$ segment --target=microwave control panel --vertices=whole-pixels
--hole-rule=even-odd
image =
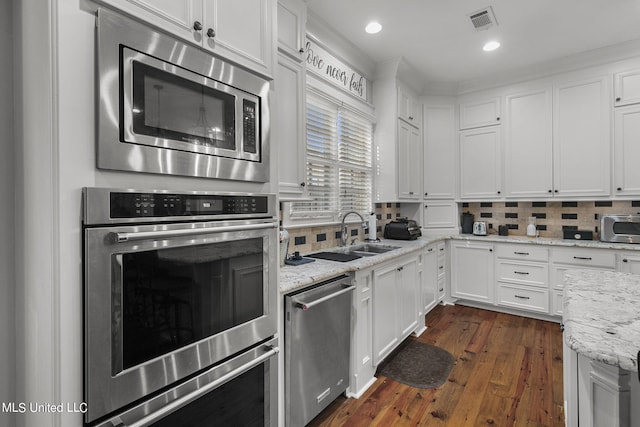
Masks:
[[[243,151],[250,153],[257,153],[257,133],[256,124],[257,104],[251,100],[243,99]]]

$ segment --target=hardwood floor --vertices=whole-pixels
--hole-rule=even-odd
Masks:
[[[416,389],[380,376],[371,388],[359,399],[340,397],[313,420],[309,426],[448,426],[564,426],[562,370],[562,335],[559,324],[462,306],[437,306],[427,317],[428,330],[420,338],[410,337],[446,349],[457,359],[446,384],[434,389]]]

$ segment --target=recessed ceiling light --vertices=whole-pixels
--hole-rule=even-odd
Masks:
[[[483,50],[489,52],[487,51],[492,51],[497,49],[500,47],[500,43],[497,41],[489,41],[483,46]]]
[[[370,34],[375,34],[381,31],[382,27],[383,26],[379,23],[375,21],[371,22],[365,27],[365,31]]]

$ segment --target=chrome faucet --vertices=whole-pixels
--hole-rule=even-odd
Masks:
[[[360,219],[362,221],[361,226],[365,234],[368,229],[368,223],[364,219],[361,214],[355,211],[350,211],[346,213],[342,216],[341,229],[341,244],[343,247],[346,246],[347,238],[348,238],[347,233],[347,227],[345,221],[348,215],[353,214],[357,215]]]

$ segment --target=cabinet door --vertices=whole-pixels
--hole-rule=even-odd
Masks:
[[[507,197],[548,197],[552,195],[553,186],[552,177],[553,171],[552,154],[552,98],[550,89],[540,90],[506,97],[506,113],[504,147],[505,159],[505,179],[504,184]]]
[[[495,125],[500,123],[501,110],[500,97],[490,98],[491,99],[467,101],[460,104],[460,129],[468,129],[481,127]]]
[[[399,83],[398,88],[397,100],[398,110],[398,117],[417,127],[420,127],[421,115],[420,106],[416,98],[413,94],[410,89]]]
[[[202,23],[203,19],[202,14],[202,0],[103,0],[102,2],[122,11],[145,21],[186,40],[193,41],[200,43],[202,36],[202,30],[198,31],[193,28],[196,21]]]
[[[359,396],[374,377],[375,372],[372,354],[373,349],[372,340],[372,292],[373,272],[370,270],[359,270],[355,272],[355,278],[356,290],[354,294],[354,306],[355,312],[351,322],[353,322],[352,329],[353,332],[351,349],[351,380],[349,385],[350,395],[355,396]]]
[[[489,127],[475,130],[460,132],[460,154],[461,198],[472,199],[490,198],[495,199],[501,197],[501,166],[500,127]]]
[[[431,200],[433,201],[427,201],[424,206],[423,227],[427,229],[440,228],[454,228],[458,226],[457,203],[454,201],[447,200],[443,201]]]
[[[273,58],[273,36],[275,5],[274,0],[204,0],[203,13],[204,24],[203,35],[204,41],[203,45],[214,52],[241,64],[253,70],[270,76]]]
[[[408,124],[401,120],[398,120],[398,163],[397,167],[398,183],[398,197],[402,199],[420,199],[420,193],[419,186],[421,181],[419,172],[420,168],[419,162],[421,157],[420,142],[420,134],[418,129]]]
[[[626,196],[630,195],[635,196],[640,195],[640,167],[638,167],[638,159],[640,159],[640,104],[631,106],[615,109],[614,140],[614,179],[615,195]]]
[[[565,84],[557,86],[554,91],[554,193],[562,197],[569,196],[605,196],[610,194],[610,149],[611,145],[610,124],[610,90],[607,77],[603,77],[579,82]]]
[[[436,245],[430,245],[425,250],[423,257],[423,275],[421,279],[421,296],[420,301],[424,316],[437,304],[438,296],[438,291],[437,287],[438,283],[438,253]]]
[[[398,309],[399,307],[398,317],[400,322],[398,332],[401,341],[417,328],[418,322],[417,316],[418,310],[418,300],[419,290],[417,260],[414,258],[397,267],[398,276],[396,280],[398,284]]]
[[[274,109],[272,133],[272,147],[277,149],[280,201],[306,197],[305,173],[306,169],[306,144],[305,125],[306,121],[305,106],[305,68],[286,56],[279,54],[274,85]]]
[[[614,74],[614,103],[615,107],[633,104],[640,103],[640,70],[637,69]]]
[[[424,196],[428,199],[454,199],[456,184],[456,167],[455,114],[453,105],[446,105],[442,106],[424,106],[423,125],[424,145],[423,162]]]
[[[303,61],[304,57],[305,40],[306,32],[306,4],[301,0],[278,0],[278,10],[277,14],[278,30],[278,50],[289,55],[295,60],[299,62]]]
[[[393,264],[374,271],[373,294],[373,349],[374,365],[378,365],[380,361],[390,353],[399,341],[398,326],[398,308],[397,265]]]
[[[494,267],[493,246],[489,244],[473,243],[454,243],[452,246],[453,267],[451,273],[451,281],[452,296],[454,297],[488,303],[494,303]]]

